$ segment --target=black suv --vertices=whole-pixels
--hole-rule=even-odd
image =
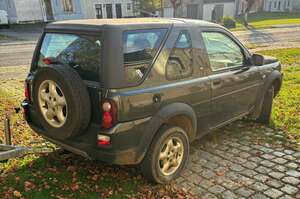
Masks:
[[[98,20],[82,20],[58,22],[47,25],[35,51],[30,72],[26,80],[25,92],[26,98],[23,104],[25,117],[32,129],[47,139],[65,149],[88,158],[102,160],[109,163],[124,165],[138,164],[146,178],[157,183],[166,183],[178,176],[186,164],[189,154],[189,143],[212,130],[246,116],[264,123],[269,123],[273,97],[279,92],[282,80],[281,65],[276,59],[250,53],[227,29],[215,24],[198,20],[178,19],[141,18],[141,19]]]

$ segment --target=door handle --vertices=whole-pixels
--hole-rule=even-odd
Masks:
[[[242,68],[235,72],[234,74],[239,74],[247,71],[251,68],[249,67],[242,67]]]

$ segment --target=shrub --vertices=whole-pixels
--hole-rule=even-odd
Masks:
[[[236,27],[236,23],[235,19],[234,19],[230,17],[224,17],[223,20],[223,26],[225,26],[227,28],[235,28]]]

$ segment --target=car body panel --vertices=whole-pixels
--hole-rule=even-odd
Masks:
[[[188,134],[191,141],[204,135],[211,130],[250,114],[255,118],[260,112],[265,91],[275,81],[282,82],[282,75],[280,71],[280,64],[276,59],[266,58],[264,66],[257,66],[252,63],[251,54],[230,32],[218,25],[197,20],[177,19],[157,19],[153,21],[146,19],[128,19],[124,20],[92,20],[57,22],[46,27],[45,32],[52,32],[96,35],[100,33],[103,34],[103,60],[99,74],[100,82],[84,81],[89,91],[92,107],[92,117],[89,127],[78,136],[65,140],[59,140],[54,137],[46,138],[70,150],[94,159],[98,159],[117,164],[137,164],[141,162],[159,128],[173,118],[177,116],[183,116],[189,119],[192,128]],[[127,30],[154,29],[152,28],[166,28],[168,31],[151,64],[147,73],[143,79],[135,85],[129,85],[125,82],[123,48],[123,32]],[[224,33],[239,45],[243,53],[247,64],[238,68],[231,68],[220,71],[212,71],[208,56],[201,33],[204,31],[215,31]],[[176,80],[171,80],[166,77],[166,66],[175,44],[180,34],[184,31],[188,32],[192,41],[191,53],[193,61],[189,65],[192,69],[192,75]],[[101,127],[102,114],[101,105],[107,98],[117,103],[117,124],[108,130]],[[42,135],[44,130],[39,123],[32,106],[33,102],[29,102],[27,107],[29,111],[29,117],[28,122],[35,131]],[[25,82],[32,83],[36,69],[36,61],[43,37],[43,35],[36,48],[30,72]],[[110,135],[112,142],[111,146],[97,146],[97,134]]]

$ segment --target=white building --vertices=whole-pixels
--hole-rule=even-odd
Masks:
[[[235,0],[182,0],[182,4],[176,10],[175,17],[181,17],[197,19],[201,19],[209,21],[221,21],[223,17],[227,16],[232,17],[236,16],[235,15],[236,9],[236,5]],[[164,17],[174,17],[174,10],[170,0],[164,0]]]
[[[43,22],[60,20],[88,18],[87,14],[90,13],[88,7],[90,3],[90,0],[0,0],[0,10],[4,10],[8,13],[9,23],[18,23],[39,22]]]
[[[134,7],[133,0],[0,0],[0,10],[5,10],[8,15],[9,23],[17,23],[40,22],[44,22],[62,20],[74,19],[95,18],[113,18],[130,17],[134,16]]]
[[[247,7],[247,1],[245,0],[236,0],[236,15],[240,15],[244,13]],[[264,0],[255,0],[255,1],[250,10],[249,13],[255,13],[260,11],[263,10],[264,4]]]
[[[43,21],[43,14],[41,8],[40,0],[0,0],[0,10],[4,10],[6,11],[8,15],[9,23],[19,23],[26,22]]]
[[[134,7],[133,0],[91,0],[90,3],[90,7],[91,11],[89,16],[87,17],[92,18],[116,18],[129,17],[133,17],[134,15]]]
[[[265,0],[264,5],[264,11],[273,12],[279,12],[292,11],[293,9],[294,1],[292,0]],[[300,0],[298,0],[299,1],[300,3]]]

